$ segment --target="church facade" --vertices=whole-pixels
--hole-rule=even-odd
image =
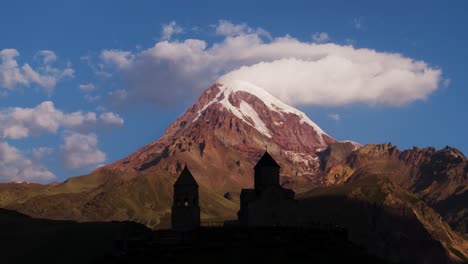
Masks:
[[[297,202],[294,198],[295,194],[293,190],[283,188],[280,184],[280,167],[267,151],[254,167],[254,189],[243,189],[240,198],[240,209],[238,213],[238,221],[241,226],[254,227],[266,226],[270,227],[275,226],[298,226],[298,217],[297,212],[298,206]]]

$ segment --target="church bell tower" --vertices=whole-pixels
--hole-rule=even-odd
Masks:
[[[265,152],[254,168],[255,173],[254,174],[254,184],[256,190],[262,190],[271,186],[280,186],[279,175],[280,171],[280,167],[278,164],[271,156],[268,152]]]
[[[200,213],[199,200],[198,185],[194,178],[186,166],[185,166],[183,170],[174,185],[174,191],[171,222],[172,222],[172,229],[183,230],[188,230],[195,229],[200,226]]]

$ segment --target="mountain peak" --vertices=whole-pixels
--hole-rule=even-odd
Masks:
[[[278,113],[281,118],[277,121],[273,122],[273,125],[280,126],[285,122],[286,115],[290,114],[298,117],[301,124],[306,124],[312,127],[316,133],[319,143],[323,146],[327,145],[324,136],[332,138],[327,134],[316,124],[311,120],[301,111],[280,101],[264,89],[249,82],[236,80],[220,83],[217,83],[204,93],[209,93],[213,92],[213,87],[217,88],[217,94],[210,99],[198,112],[198,115],[194,118],[192,122],[196,122],[201,115],[212,105],[217,104],[229,111],[241,120],[253,127],[268,138],[272,138],[272,132],[267,121],[262,114],[257,111],[255,105],[257,102],[245,99],[249,95],[254,96],[263,103],[266,107],[267,112],[271,112]]]

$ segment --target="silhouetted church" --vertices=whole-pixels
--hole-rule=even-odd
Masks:
[[[283,188],[280,184],[280,167],[267,151],[254,167],[254,189],[242,189],[240,200],[240,207],[237,224],[244,226],[262,226],[266,227],[277,226],[298,226],[297,202],[294,198],[295,194],[293,190]],[[200,213],[198,189],[198,185],[186,165],[174,185],[174,197],[172,209],[172,229],[187,230],[194,229],[200,226]]]
[[[186,165],[182,172],[176,181],[174,185],[174,193],[173,200],[172,213],[171,220],[173,229],[186,230],[194,229],[200,226],[200,213],[199,200],[198,185],[197,183],[188,169]]]
[[[293,190],[283,188],[280,184],[280,167],[267,151],[254,167],[254,189],[243,189],[240,198],[240,209],[238,213],[238,218],[241,226],[298,226],[297,207],[297,202],[294,198],[295,194]]]

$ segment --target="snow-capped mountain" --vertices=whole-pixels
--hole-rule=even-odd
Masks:
[[[211,188],[225,190],[235,189],[248,186],[252,183],[252,170],[254,163],[266,149],[279,161],[283,169],[284,180],[297,187],[307,184],[321,184],[319,160],[316,154],[317,150],[323,149],[336,141],[311,120],[302,112],[282,102],[263,89],[245,81],[234,81],[227,83],[216,83],[203,92],[198,101],[168,128],[160,139],[142,148],[130,156],[102,169],[118,169],[142,171],[155,167],[178,173],[185,163],[195,170],[194,175],[205,175],[197,179]]]
[[[269,127],[265,121],[273,121],[272,125],[279,127],[283,126],[285,121],[289,114],[299,117],[299,122],[307,124],[314,129],[318,140],[322,146],[326,145],[324,136],[331,138],[318,126],[312,121],[302,112],[280,101],[263,89],[245,81],[235,81],[225,84],[220,84],[218,87],[219,91],[212,100],[207,103],[198,112],[198,116],[191,122],[195,122],[204,112],[208,108],[214,104],[219,104],[225,109],[233,114],[241,120],[252,126],[258,131],[268,137],[272,139],[272,132]],[[247,95],[254,96],[260,100],[267,109],[259,109],[259,107],[254,108],[256,103],[251,99]],[[268,114],[275,115],[271,119]],[[278,130],[273,127],[273,131]],[[210,89],[207,93],[211,93]],[[241,96],[244,92],[244,97]]]

